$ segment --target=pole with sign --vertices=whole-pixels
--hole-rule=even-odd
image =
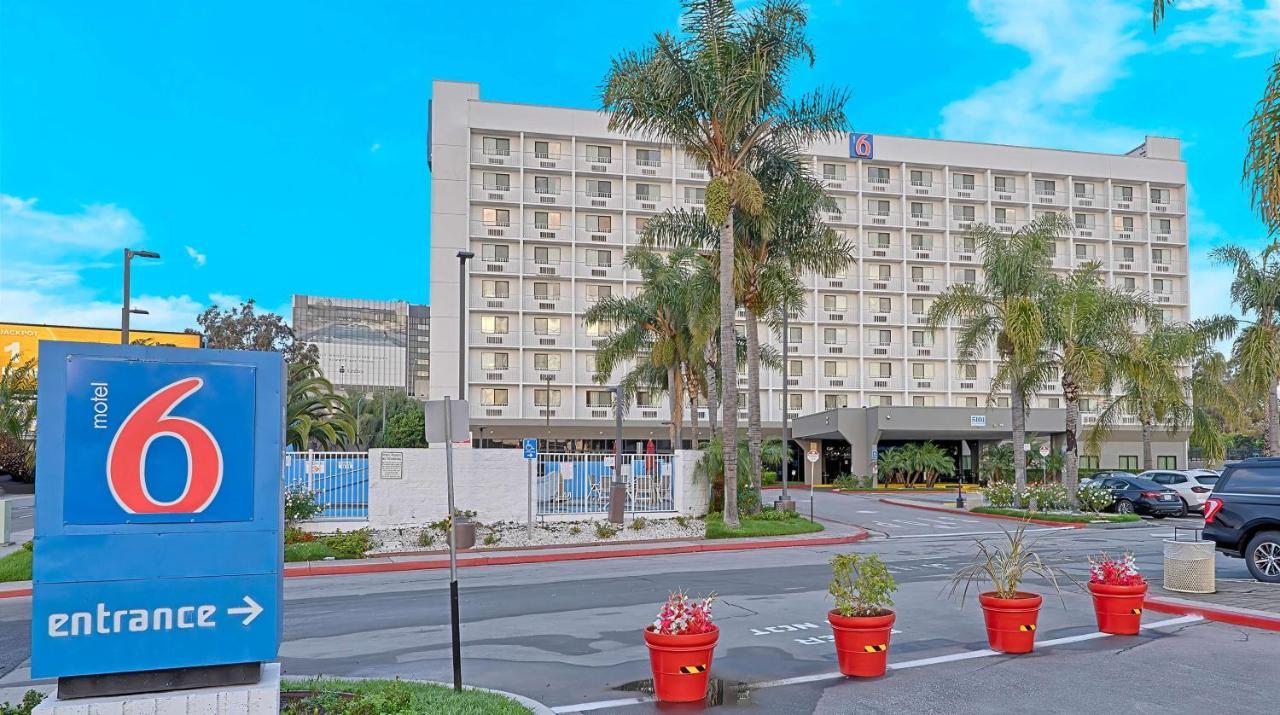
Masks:
[[[523,456],[527,466],[527,488],[528,536],[532,540],[534,529],[534,466],[538,456],[537,438],[527,438],[522,440]]]
[[[814,512],[815,484],[817,476],[814,472],[817,463],[820,457],[818,449],[817,443],[811,443],[809,449],[806,453],[806,458],[810,465],[810,493],[811,521],[814,521]]]
[[[455,691],[462,691],[459,597],[457,571],[458,526],[454,494],[453,441],[457,435],[469,432],[469,415],[467,400],[451,400],[447,395],[443,400],[429,401],[424,404],[426,428],[426,439],[428,443],[444,441],[446,453],[447,506],[450,529],[449,545],[451,636],[454,685]]]

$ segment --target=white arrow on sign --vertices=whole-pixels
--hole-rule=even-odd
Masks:
[[[259,614],[264,611],[263,607],[250,597],[246,595],[242,601],[247,605],[243,607],[227,608],[228,615],[246,615],[242,624],[247,626],[253,622]]]

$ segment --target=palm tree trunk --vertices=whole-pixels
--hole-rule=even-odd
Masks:
[[[1013,448],[1013,460],[1015,475],[1016,505],[1020,508],[1024,507],[1021,496],[1026,489],[1027,477],[1026,453],[1023,447],[1026,441],[1025,424],[1025,407],[1023,399],[1021,378],[1015,374],[1010,380],[1011,400],[1011,420]]]
[[[725,220],[720,229],[719,264],[720,354],[720,368],[723,402],[722,406],[724,482],[725,486],[723,519],[726,526],[737,529],[740,525],[737,501],[737,425],[738,413],[736,333],[735,328],[734,257],[735,241],[734,232],[733,209],[731,204]]]
[[[692,439],[691,446],[694,451],[700,450],[699,439],[699,430],[698,407],[697,403],[699,395],[695,385],[690,381],[686,380],[686,394],[688,399],[690,414],[690,420],[692,428]]]
[[[1148,412],[1143,414],[1141,426],[1142,444],[1142,462],[1144,471],[1154,469],[1153,447],[1154,418]]]
[[[759,495],[761,491],[761,446],[762,439],[760,373],[760,345],[758,331],[758,317],[748,306],[746,310],[746,356],[747,362],[749,410],[748,421],[748,443],[750,459],[751,488]],[[753,508],[753,513],[760,513],[762,499],[757,499]]]
[[[1277,398],[1277,388],[1280,384],[1280,378],[1273,378],[1270,383],[1268,391],[1266,407],[1266,417],[1267,423],[1265,427],[1265,456],[1280,456],[1280,398]]]
[[[672,451],[679,449],[683,422],[683,393],[675,366],[668,368],[668,393],[670,408],[670,418],[669,437]]]
[[[1062,382],[1064,401],[1066,407],[1065,430],[1065,456],[1063,474],[1063,483],[1068,495],[1069,502],[1073,510],[1078,509],[1078,482],[1079,474],[1078,433],[1079,419],[1078,386],[1069,374],[1064,372]]]
[[[719,433],[719,419],[720,399],[719,382],[715,369],[709,369],[708,372],[707,398],[708,404],[708,416],[710,431],[710,439],[714,439]]]

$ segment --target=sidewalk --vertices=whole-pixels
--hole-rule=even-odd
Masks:
[[[1154,583],[1150,587],[1145,604],[1148,609],[1168,613],[1201,615],[1212,620],[1280,631],[1280,584],[1270,584],[1252,580],[1218,579],[1216,583],[1217,592],[1210,594],[1191,594],[1169,591]]]

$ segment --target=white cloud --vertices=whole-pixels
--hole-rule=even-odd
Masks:
[[[1280,0],[1266,0],[1247,4],[1241,0],[1184,0],[1172,5],[1172,12],[1167,13],[1165,21],[1172,29],[1164,46],[1168,48],[1211,46],[1234,48],[1236,56],[1243,57],[1273,52],[1280,48]]]
[[[184,247],[187,254],[193,261],[197,267],[201,267],[205,265],[207,261],[207,255],[199,252],[193,247],[188,245]]]
[[[24,322],[113,328],[120,326],[121,308],[119,301],[68,295],[62,292],[44,292],[29,290],[15,290],[4,286],[0,291],[0,302],[4,307],[3,319]],[[147,310],[149,315],[138,315],[131,318],[132,327],[141,330],[179,330],[195,326],[195,317],[205,306],[187,294],[179,296],[134,295],[131,303],[133,307]]]
[[[211,292],[209,298],[211,303],[223,309],[226,309],[239,306],[245,301],[240,295],[215,292]]]
[[[1125,61],[1145,48],[1137,38],[1142,14],[1134,5],[1105,0],[1083,3],[1066,0],[1033,3],[1022,0],[971,0],[970,7],[982,26],[983,33],[994,42],[1016,46],[1028,54],[1028,63],[1007,77],[943,108],[941,132],[943,138],[1119,152],[1128,150],[1141,141],[1143,130],[1101,124],[1089,116],[1092,101],[1124,74]]]

